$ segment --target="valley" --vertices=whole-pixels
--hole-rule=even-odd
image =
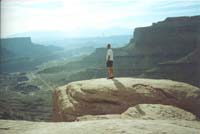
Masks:
[[[34,43],[30,40],[32,38],[24,37],[17,38],[5,39],[1,39],[1,51],[4,53],[1,53],[1,63],[0,67],[1,69],[0,76],[1,80],[0,87],[0,118],[3,119],[21,120],[38,121],[52,121],[52,93],[55,88],[63,84],[68,83],[79,77],[73,78],[70,76],[81,71],[84,71],[91,65],[83,62],[79,63],[83,59],[92,53],[96,49],[93,47],[88,47],[87,44],[80,48],[66,49],[66,48],[51,46],[45,46]]]

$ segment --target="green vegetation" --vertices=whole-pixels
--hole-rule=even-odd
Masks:
[[[37,78],[32,79],[32,78],[28,76],[30,75],[25,73],[5,74],[5,73],[0,75],[1,80],[0,87],[1,85],[0,94],[0,118],[3,119],[14,119],[33,120],[37,121],[44,120],[48,121],[51,119],[52,105],[52,90],[47,89]],[[23,80],[18,78],[22,78],[22,76],[25,77],[29,78],[29,80],[23,79],[26,81],[21,81]]]

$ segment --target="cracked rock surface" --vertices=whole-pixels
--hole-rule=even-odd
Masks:
[[[200,111],[199,109],[200,105],[200,88],[185,83],[168,80],[143,79],[127,78],[116,78],[112,80],[108,80],[104,78],[101,79],[96,79],[88,80],[73,82],[58,88],[54,91],[53,98],[54,106],[53,111],[54,117],[54,121],[74,121],[78,119],[78,117],[86,115],[95,115],[116,114],[120,114],[126,111],[130,107],[135,106],[139,104],[158,104],[169,105],[177,107],[185,110],[190,112],[194,114],[198,117],[200,117]]]
[[[200,128],[200,123],[196,121],[174,120],[137,120],[139,119],[133,120],[115,119],[111,119],[109,120],[96,120],[92,121],[70,122],[49,123],[45,122],[36,122],[18,121],[14,121],[0,120],[0,133],[3,134],[199,134]]]

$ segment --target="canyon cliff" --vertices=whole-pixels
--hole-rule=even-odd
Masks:
[[[59,58],[58,57],[58,55],[54,54],[55,52],[61,50],[61,48],[53,46],[46,46],[34,43],[32,41],[30,37],[17,37],[13,38],[4,38],[0,39],[0,47],[1,51],[0,56],[1,56],[0,61],[1,62],[0,67],[0,73],[9,72],[7,73],[16,72],[24,72],[28,71],[33,70],[39,65],[50,60]]]
[[[133,36],[130,41],[125,47],[112,49],[114,50],[114,63],[115,75],[122,77],[127,77],[154,78],[161,79],[159,78],[170,79],[177,81],[184,82],[197,86],[200,86],[200,60],[198,60],[200,57],[200,16],[194,16],[190,17],[181,17],[167,18],[163,21],[155,23],[147,27],[135,28]],[[85,79],[105,77],[106,75],[105,66],[105,62],[106,48],[99,48],[93,53],[78,63],[81,64],[87,64],[88,68],[84,71],[77,74],[72,75],[72,81],[77,80],[83,80]]]
[[[132,67],[137,71],[134,72],[140,72],[140,74],[136,73],[135,75],[139,75],[139,77],[158,78],[162,78],[185,82],[198,86],[200,86],[200,60],[196,60],[200,58],[200,16],[195,16],[193,17],[183,17],[167,18],[166,20],[153,24],[152,26],[140,28],[136,28],[134,34],[133,38],[125,49],[127,49],[128,53],[127,55],[133,57],[132,62],[127,66]],[[119,62],[121,58],[126,58],[120,55]]]

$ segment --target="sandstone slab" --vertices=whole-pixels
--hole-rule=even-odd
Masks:
[[[52,123],[42,122],[36,122],[20,121],[0,120],[0,133],[3,134],[199,134],[200,128],[200,122],[195,121],[173,120],[132,120],[116,119],[113,119],[109,120],[88,121],[74,122],[62,122],[56,123],[50,122]]]
[[[138,104],[162,104],[175,106],[181,108],[194,114],[200,117],[200,88],[184,83],[167,80],[140,79],[130,78],[116,78],[112,80],[108,80],[104,78],[100,79],[97,79],[81,81],[69,83],[69,84],[58,88],[54,91],[53,96],[54,106],[53,110],[54,116],[54,121],[73,121],[77,119],[77,117],[85,115],[93,115],[116,114],[120,114],[126,111],[130,107],[134,106]]]
[[[172,106],[168,105],[156,104],[139,104],[135,106],[127,109],[124,113],[120,114],[115,114],[97,115],[85,115],[77,118],[78,121],[95,120],[114,119],[133,119],[133,120],[137,119],[156,120],[182,120],[195,121],[199,120],[195,115],[182,109]]]

